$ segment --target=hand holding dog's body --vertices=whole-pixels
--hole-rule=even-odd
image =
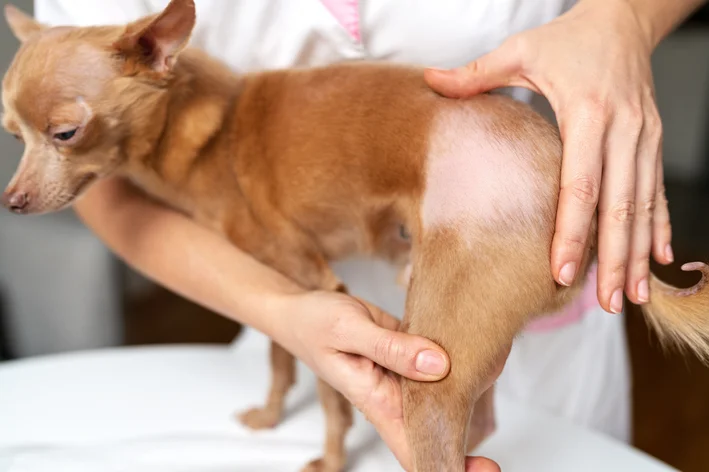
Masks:
[[[415,356],[406,352],[406,348],[416,348],[419,338],[412,338],[408,344],[386,337],[387,331],[380,329],[398,330],[400,321],[374,307],[344,295],[321,292],[311,292],[288,297],[282,300],[284,310],[298,319],[297,323],[283,324],[279,327],[288,333],[276,338],[295,355],[309,365],[319,377],[344,394],[374,425],[383,439],[407,471],[413,471],[413,456],[406,436],[400,379],[390,371],[407,373],[406,378],[431,380],[430,377],[415,373]],[[471,420],[471,431],[480,431],[479,435],[473,435],[469,438],[470,450],[491,433],[490,428],[495,426],[493,417],[478,417]],[[482,457],[468,457],[465,471],[470,472],[495,472],[500,470],[496,464]],[[487,381],[492,384],[498,373],[497,369]],[[397,369],[386,369],[383,365],[397,366]],[[506,357],[500,359],[499,371]],[[372,329],[371,320],[375,323],[378,329]],[[484,424],[476,424],[481,418]]]
[[[624,289],[632,302],[642,304],[649,301],[649,259],[651,251],[658,263],[668,264],[673,261],[670,224],[662,172],[662,127],[656,104],[650,57],[657,44],[694,9],[707,0],[581,0],[573,9],[548,24],[511,36],[500,48],[460,69],[445,72],[429,71],[427,79],[436,90],[453,97],[470,96],[498,87],[521,86],[546,96],[556,113],[564,144],[561,190],[552,256],[552,271],[558,283],[570,284],[578,277],[578,268],[587,243],[589,227],[598,207],[599,220],[598,295],[601,305],[608,311],[621,313]]]

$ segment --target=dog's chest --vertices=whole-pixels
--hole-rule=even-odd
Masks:
[[[185,214],[202,225],[219,232],[224,232],[222,210],[217,200],[212,199],[207,195],[203,195],[200,199],[200,194],[191,191],[187,188],[182,188],[165,182],[161,177],[146,172],[132,173],[129,177],[132,182],[153,198],[170,207]]]

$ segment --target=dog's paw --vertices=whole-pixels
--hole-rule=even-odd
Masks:
[[[324,459],[317,459],[312,461],[303,468],[300,472],[341,472],[344,470],[344,466],[340,465],[335,466],[331,465],[328,465]]]
[[[248,428],[255,430],[272,429],[279,423],[280,415],[274,410],[266,408],[254,408],[238,415],[237,418],[242,424]]]

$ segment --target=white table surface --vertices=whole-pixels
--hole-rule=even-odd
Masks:
[[[288,418],[274,431],[252,433],[235,422],[233,413],[261,403],[267,391],[267,339],[250,330],[234,348],[208,346],[127,348],[55,356],[0,364],[0,472],[97,472],[102,471],[151,472],[247,472],[294,471],[321,452],[324,427],[316,396],[314,376],[305,368],[299,365],[299,382],[288,398]],[[477,451],[500,462],[504,472],[562,472],[632,471],[665,472],[674,470],[633,449],[540,412],[532,411],[501,397],[497,407],[499,430]],[[402,470],[371,427],[358,413],[348,440],[352,472]]]

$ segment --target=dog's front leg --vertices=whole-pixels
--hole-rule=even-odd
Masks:
[[[301,472],[341,472],[345,467],[347,456],[345,445],[346,436],[353,423],[353,412],[352,405],[342,394],[327,383],[319,378],[318,383],[318,394],[324,411],[326,422],[326,433],[323,457],[309,462]],[[331,285],[330,290],[347,293],[347,289],[328,268],[328,274],[325,280],[330,280],[329,285],[326,281],[325,286]]]
[[[255,430],[271,428],[275,427],[280,421],[283,415],[285,400],[287,394],[291,387],[295,384],[296,378],[296,368],[294,356],[287,351],[277,343],[272,340],[270,350],[271,376],[272,376],[270,388],[267,401],[264,407],[251,409],[239,415],[239,420],[246,426]]]
[[[345,448],[345,437],[353,422],[352,406],[344,396],[324,381],[318,380],[318,393],[324,410],[326,421],[326,433],[324,454],[322,458],[312,461],[301,472],[341,472],[345,466],[347,455]]]
[[[307,289],[347,293],[346,287],[334,273],[325,258],[311,239],[286,221],[278,221],[276,230],[268,231],[261,226],[246,225],[244,221],[239,221],[228,236],[232,242],[264,263],[277,270]],[[303,471],[309,472],[341,472],[346,461],[345,437],[352,424],[352,407],[345,397],[326,383],[319,379],[318,390],[326,419],[326,438],[323,457],[308,464]],[[275,426],[282,417],[286,395],[295,381],[295,362],[293,356],[276,343],[272,341],[271,350],[272,382],[265,407],[252,409],[241,415],[242,422],[247,426],[258,429]],[[278,239],[274,238],[270,234],[278,234]]]

